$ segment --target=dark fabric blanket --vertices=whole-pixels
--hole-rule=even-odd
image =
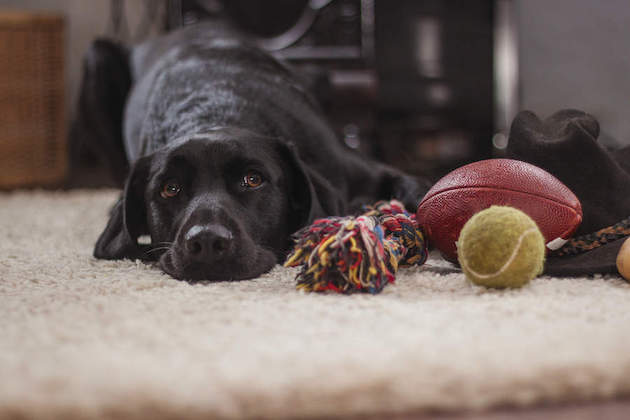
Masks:
[[[557,112],[543,121],[532,112],[522,111],[515,118],[511,126],[507,157],[529,162],[546,170],[566,184],[580,199],[583,211],[583,221],[575,236],[579,236],[595,232],[603,228],[614,225],[630,216],[630,146],[618,150],[610,151],[596,141],[599,135],[599,124],[594,117],[582,111],[568,109]],[[548,256],[545,273],[557,276],[568,276],[616,272],[616,256],[625,238],[620,238],[583,253],[558,257]]]

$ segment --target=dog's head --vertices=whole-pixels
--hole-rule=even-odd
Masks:
[[[316,217],[342,212],[342,203],[333,187],[312,172],[300,158],[292,146],[277,139],[257,135],[246,130],[226,128],[184,138],[172,143],[169,147],[137,160],[130,172],[122,197],[113,209],[109,223],[97,242],[94,253],[97,258],[111,259],[134,258],[147,260],[158,259],[163,270],[175,278],[191,280],[234,280],[254,277],[268,270],[285,256],[289,246],[290,234]],[[137,239],[143,235],[151,236],[151,244],[141,245]]]

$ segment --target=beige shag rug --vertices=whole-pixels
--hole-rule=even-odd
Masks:
[[[102,262],[91,257],[93,243],[106,222],[107,213],[117,194],[113,191],[63,193],[26,192],[0,195],[0,418],[145,418],[256,417],[274,418],[414,412],[429,410],[483,409],[499,405],[529,405],[542,402],[590,400],[630,394],[630,285],[617,278],[539,278],[521,290],[495,291],[469,285],[459,270],[435,258],[422,267],[402,270],[396,282],[378,296],[303,294],[294,289],[295,270],[279,268],[253,281],[192,285],[171,279],[153,267],[134,261]]]

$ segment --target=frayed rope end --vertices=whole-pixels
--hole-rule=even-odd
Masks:
[[[416,224],[415,216],[408,213],[400,202],[393,200],[388,202],[380,202],[366,208],[366,212],[358,217],[334,217],[316,220],[313,224],[295,233],[296,245],[283,266],[288,267],[303,266],[297,276],[297,289],[310,292],[331,290],[340,293],[365,292],[375,294],[380,292],[386,285],[395,281],[395,275],[399,266],[422,265],[427,259],[427,247],[421,228]]]

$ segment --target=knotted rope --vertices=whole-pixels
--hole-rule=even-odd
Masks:
[[[313,224],[299,231],[294,235],[296,243],[292,252],[285,263],[286,267],[303,266],[296,277],[298,290],[319,291],[331,290],[342,293],[365,292],[374,294],[380,292],[387,284],[395,282],[395,274],[400,266],[422,265],[427,259],[427,246],[423,233],[416,221],[415,214],[409,214],[400,202],[394,200],[387,202],[379,202],[372,206],[366,207],[366,212],[358,217],[334,217],[316,220]]]

